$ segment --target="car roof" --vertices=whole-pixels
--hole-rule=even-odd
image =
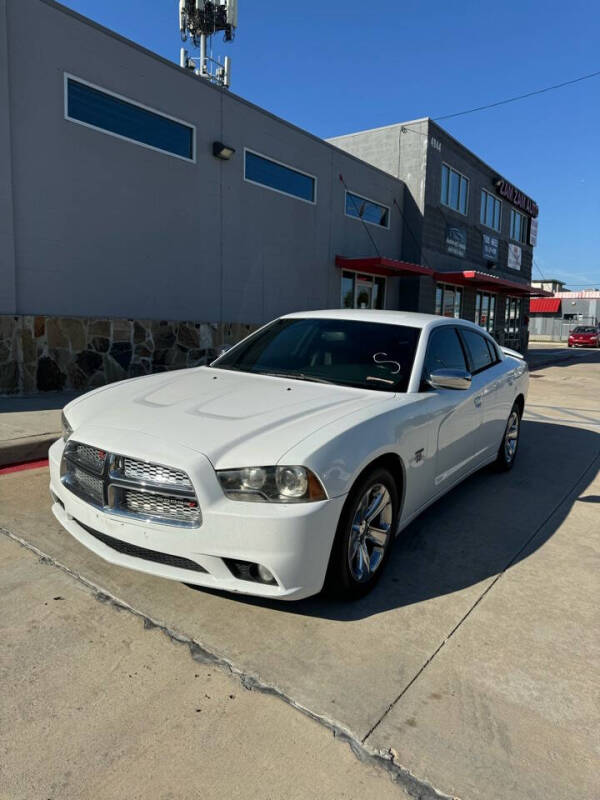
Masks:
[[[455,324],[459,323],[474,328],[481,332],[485,332],[473,323],[466,320],[416,312],[385,310],[363,309],[324,309],[320,310],[297,312],[285,315],[281,318],[309,318],[334,319],[354,321],[365,321],[379,323],[402,325],[412,327],[423,328],[446,324]]]

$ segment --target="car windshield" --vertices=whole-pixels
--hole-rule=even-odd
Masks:
[[[339,319],[315,318],[284,318],[277,320],[219,358],[213,365],[218,368],[312,381],[330,383],[390,392],[406,392],[421,329],[406,326]]]
[[[597,330],[593,327],[589,326],[577,326],[573,331],[573,333],[595,333],[596,331]]]

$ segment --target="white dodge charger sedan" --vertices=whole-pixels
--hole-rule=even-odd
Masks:
[[[334,310],[290,314],[269,323],[222,355],[210,366],[140,377],[95,390],[68,404],[63,413],[63,437],[50,448],[52,511],[60,523],[84,545],[109,562],[178,581],[235,592],[287,599],[304,598],[326,587],[342,598],[357,598],[370,590],[381,576],[396,535],[424,509],[473,472],[493,462],[506,471],[514,465],[528,383],[527,365],[516,352],[501,349],[485,331],[464,320],[393,311]]]

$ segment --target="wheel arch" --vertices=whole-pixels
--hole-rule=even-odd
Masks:
[[[384,467],[388,469],[395,481],[399,499],[398,520],[401,515],[401,511],[404,505],[406,482],[406,469],[401,457],[396,452],[390,451],[381,454],[364,465],[354,477],[349,492],[350,493],[357,484],[366,474],[379,467]]]
[[[523,393],[519,393],[515,399],[514,404],[518,406],[519,412],[519,416],[522,418],[524,412],[525,402],[525,398]]]

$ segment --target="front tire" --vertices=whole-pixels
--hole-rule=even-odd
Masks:
[[[512,408],[507,423],[496,461],[497,468],[501,471],[508,471],[512,469],[517,455],[520,436],[521,424],[521,409],[516,402]]]
[[[339,599],[348,600],[358,599],[371,591],[379,580],[389,557],[395,533],[399,509],[398,489],[391,473],[386,468],[375,468],[359,479],[349,494],[341,514],[330,558],[325,584],[325,591]]]

